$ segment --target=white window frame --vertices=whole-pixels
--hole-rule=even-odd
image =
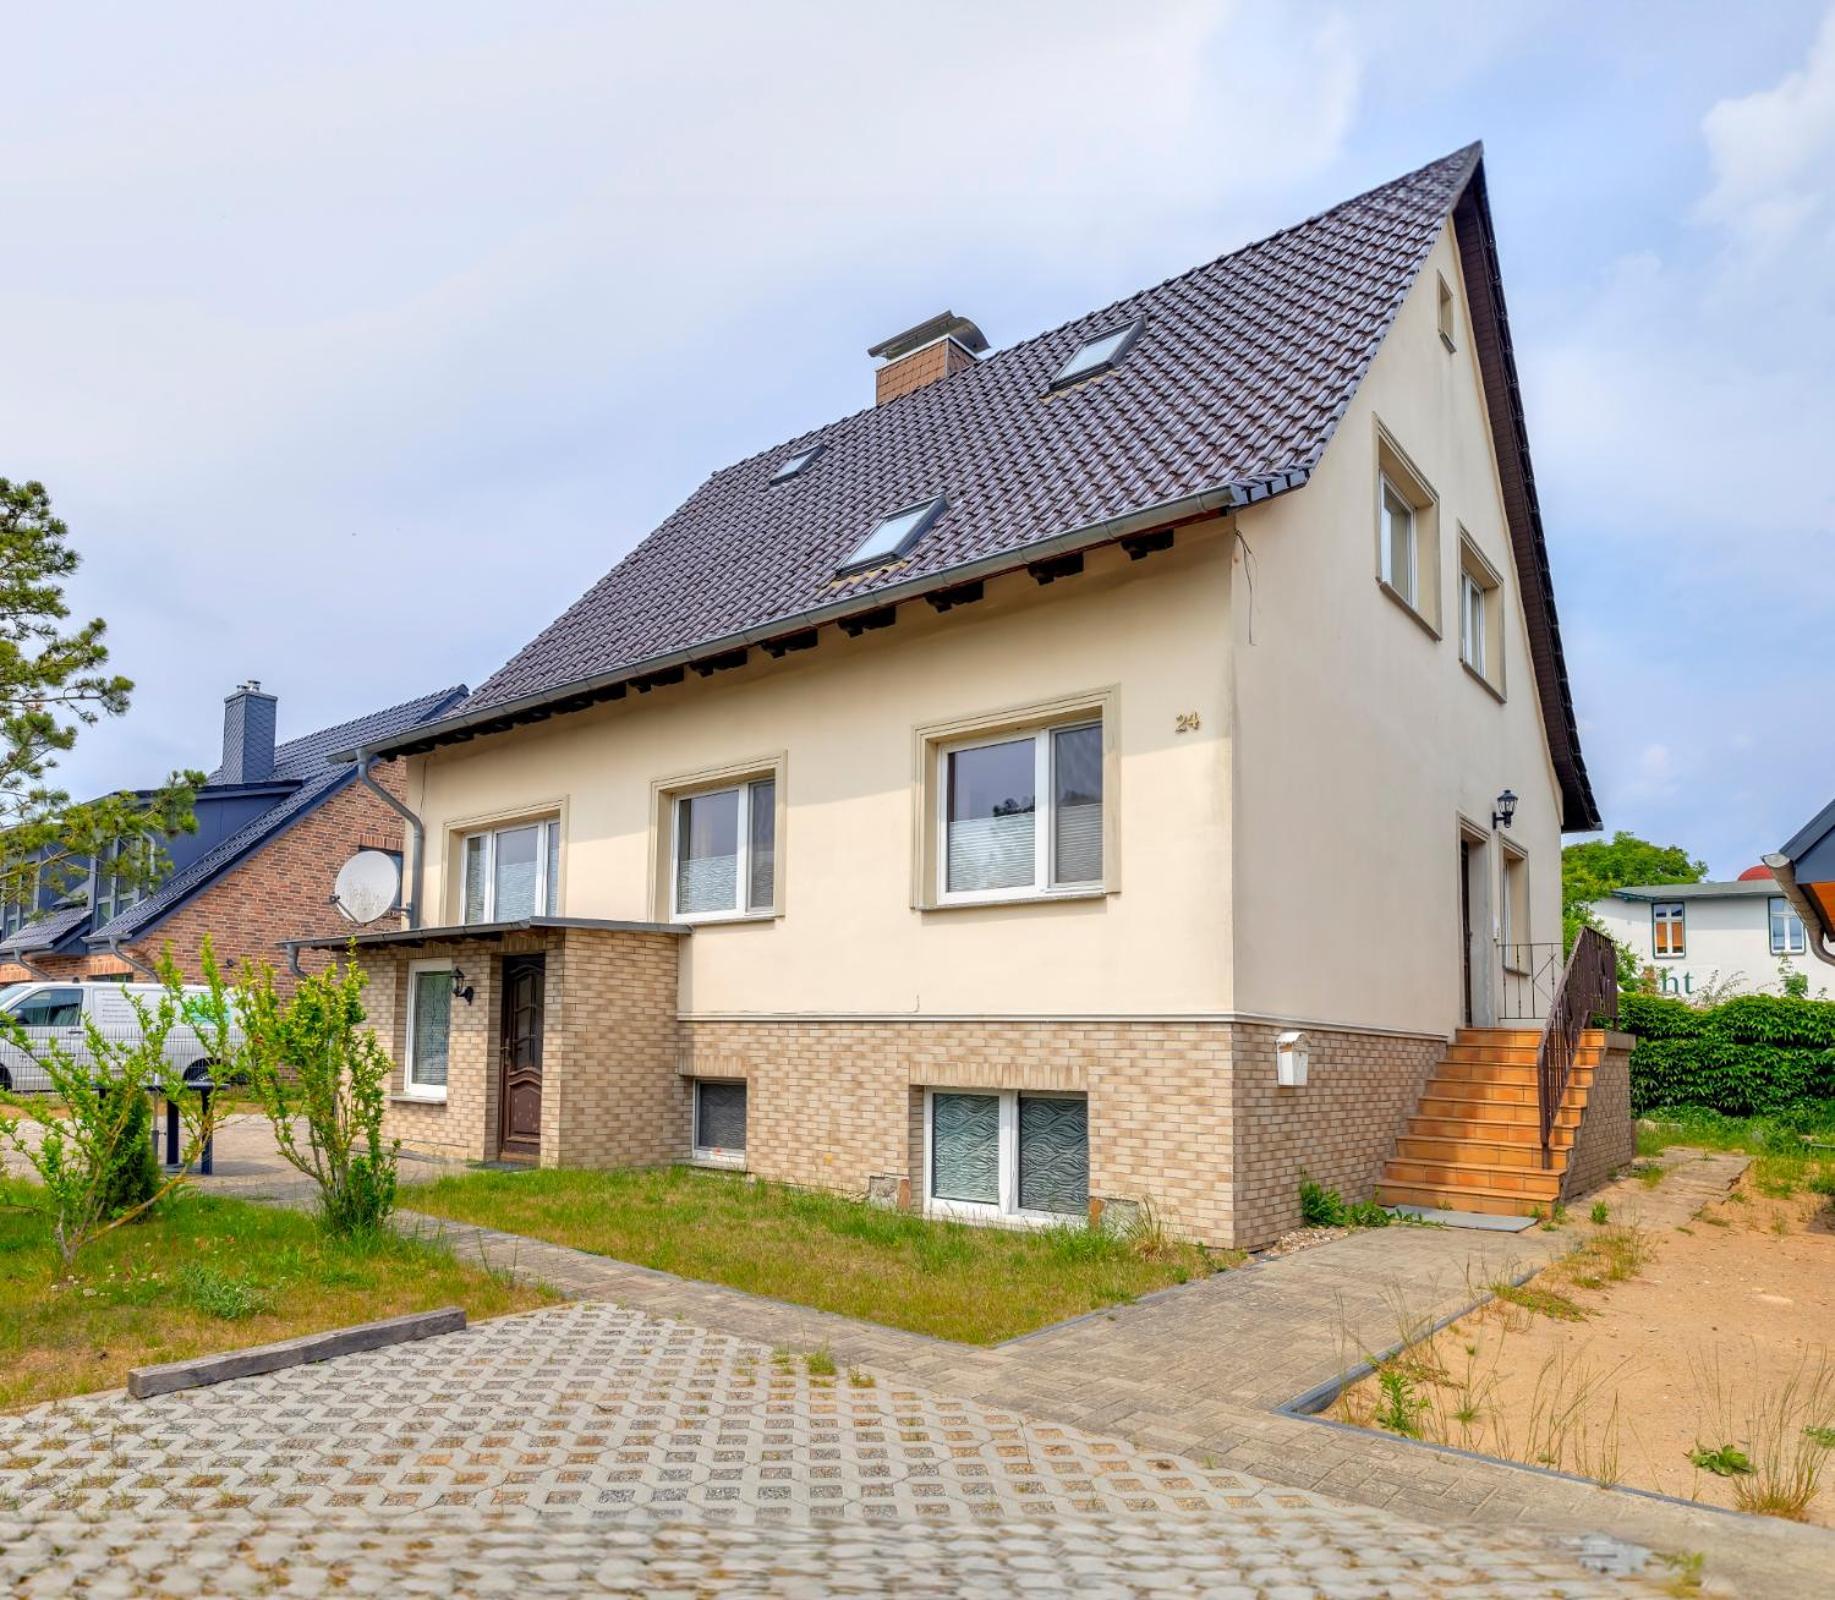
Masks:
[[[689,924],[774,919],[780,899],[781,851],[777,837],[777,805],[780,776],[776,771],[762,771],[745,778],[672,793],[669,799],[670,836],[668,858],[668,902],[671,922]],[[728,911],[685,912],[679,907],[680,855],[683,839],[680,810],[685,801],[707,799],[730,791],[738,793],[737,820],[736,908]],[[773,868],[771,905],[751,906],[751,824],[755,785],[763,783],[773,784]]]
[[[1767,902],[1768,937],[1771,955],[1782,957],[1807,954],[1807,933],[1801,918],[1784,896],[1770,896]],[[1779,908],[1783,908],[1783,943],[1779,944],[1775,920]],[[1793,923],[1795,928],[1795,942],[1791,941]]]
[[[1651,947],[1653,960],[1677,960],[1686,959],[1687,937],[1687,901],[1671,901],[1667,902],[1653,902],[1651,906]],[[1679,933],[1680,948],[1666,951],[1658,949],[1657,930],[1659,922],[1673,925]],[[1659,915],[1673,912],[1673,915]]]
[[[1107,830],[1107,773],[1105,760],[1103,813],[1103,878],[1064,884],[1055,883],[1056,802],[1052,769],[1053,735],[1085,728],[1104,729],[1102,716],[1085,716],[938,743],[933,774],[936,821],[936,866],[935,905],[944,906],[1087,896],[1105,891],[1110,845]],[[953,754],[1021,741],[1030,738],[1034,744],[1034,785],[1035,807],[1034,873],[1031,884],[979,890],[951,890],[948,885],[949,841],[949,761]]]
[[[406,1030],[403,1040],[403,1066],[402,1095],[407,1098],[432,1102],[447,1101],[451,1069],[451,1044],[452,1032],[449,1012],[448,1039],[448,1085],[417,1085],[414,1079],[415,1051],[415,1013],[418,989],[418,975],[429,972],[445,973],[450,983],[454,966],[450,958],[432,958],[410,962],[408,967],[406,1015]]]
[[[553,832],[559,828],[559,819],[551,817],[512,821],[464,831],[459,838],[459,874],[458,893],[461,925],[476,926],[489,924],[497,920],[495,901],[495,855],[498,835],[533,827],[538,830],[536,891],[534,917],[554,916],[559,908],[558,882],[550,888],[548,871],[551,848],[558,854],[559,842]],[[486,839],[484,870],[484,903],[481,915],[475,923],[466,921],[467,860],[472,839]]]
[[[1419,510],[1410,496],[1403,492],[1387,472],[1379,470],[1379,574],[1383,583],[1417,613],[1421,611],[1419,572],[1420,550]],[[1389,513],[1388,501],[1391,496],[1406,510],[1408,519],[1408,588],[1404,588],[1395,581],[1392,545],[1387,524]]]
[[[1470,571],[1462,568],[1460,575],[1460,660],[1482,677],[1488,677],[1488,646],[1486,620],[1486,589]]]
[[[1074,1214],[1023,1210],[1018,1205],[1019,1165],[1019,1090],[945,1086],[924,1089],[924,1135],[923,1212],[929,1216],[1018,1227],[1075,1226]],[[997,1097],[999,1101],[998,1164],[998,1200],[996,1204],[940,1199],[934,1196],[934,1099],[939,1093]],[[1050,1098],[1085,1099],[1087,1131],[1087,1096],[1073,1091],[1027,1090],[1031,1094]]]
[[[742,1169],[746,1164],[746,1149],[706,1146],[700,1142],[700,1093],[704,1084],[740,1084],[746,1092],[747,1141],[750,1142],[750,1084],[748,1079],[691,1078],[691,1145],[693,1160],[697,1163]]]

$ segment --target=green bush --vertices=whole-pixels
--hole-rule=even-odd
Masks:
[[[106,1080],[98,1086],[98,1095],[111,1103],[119,1097],[125,1104],[109,1104],[104,1114],[114,1142],[104,1155],[105,1172],[102,1178],[101,1215],[106,1221],[134,1213],[144,1214],[144,1208],[157,1195],[163,1176],[152,1145],[153,1117],[151,1098],[139,1084],[122,1080]]]
[[[1631,1059],[1632,1110],[1641,1114],[1656,1107],[1699,1106],[1729,1117],[1795,1115],[1813,1117],[1835,1099],[1835,1003],[1769,995],[1742,996],[1711,1009],[1697,1009],[1675,999],[1630,995],[1622,997],[1620,1027],[1638,1037]]]

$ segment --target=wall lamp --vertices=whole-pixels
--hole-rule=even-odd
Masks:
[[[1501,827],[1509,830],[1518,804],[1518,797],[1507,787],[1496,799],[1496,809],[1493,814],[1492,823],[1494,829]]]
[[[455,966],[452,970],[452,978],[453,982],[452,993],[453,998],[462,1000],[469,1005],[474,1002],[475,988],[465,982],[465,975],[461,969]]]

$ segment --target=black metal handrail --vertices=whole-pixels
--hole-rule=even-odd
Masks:
[[[1527,942],[1501,941],[1495,946],[1497,954],[1496,974],[1498,1003],[1494,1011],[1500,1025],[1543,1020],[1547,1017],[1564,972],[1565,954],[1561,942]]]
[[[1552,1167],[1552,1134],[1583,1035],[1600,1018],[1610,1025],[1618,1016],[1617,963],[1612,941],[1593,927],[1582,926],[1561,976],[1538,1047],[1537,1072],[1543,1167]]]

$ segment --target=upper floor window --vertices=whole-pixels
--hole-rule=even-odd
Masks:
[[[142,873],[150,862],[153,848],[152,841],[144,838],[114,841],[103,850],[96,865],[94,902],[95,910],[94,926],[98,928],[138,903],[148,891],[145,883],[118,869],[125,863],[139,862]]]
[[[1102,721],[1083,721],[944,745],[937,752],[939,903],[960,903],[1102,888],[1103,884],[1104,751]]]
[[[1686,942],[1685,931],[1686,909],[1684,902],[1653,903],[1652,910],[1652,953],[1659,958],[1679,958],[1685,956]]]
[[[559,860],[559,822],[551,819],[467,834],[463,840],[463,921],[468,924],[513,921],[536,916],[554,916],[558,898]]]
[[[776,830],[777,784],[774,776],[676,796],[673,802],[673,851],[669,910],[676,921],[717,920],[771,914],[776,908]]]
[[[1799,955],[1807,952],[1806,932],[1802,920],[1783,897],[1772,897],[1769,902],[1770,949],[1773,955]]]
[[[1462,529],[1460,541],[1459,594],[1459,641],[1461,662],[1501,696],[1502,690],[1502,587],[1497,572]]]
[[[1383,590],[1404,607],[1437,639],[1441,630],[1441,598],[1439,512],[1437,497],[1427,481],[1381,424],[1377,424],[1375,497],[1378,578]]]
[[[1414,506],[1384,474],[1381,479],[1381,580],[1411,606],[1419,609],[1419,551]]]
[[[28,883],[21,885],[18,898],[0,905],[0,938],[9,938],[37,915],[37,906],[42,887],[42,869],[34,869]]]
[[[1452,289],[1443,275],[1438,275],[1437,318],[1439,335],[1448,352],[1455,348],[1456,304]]]

